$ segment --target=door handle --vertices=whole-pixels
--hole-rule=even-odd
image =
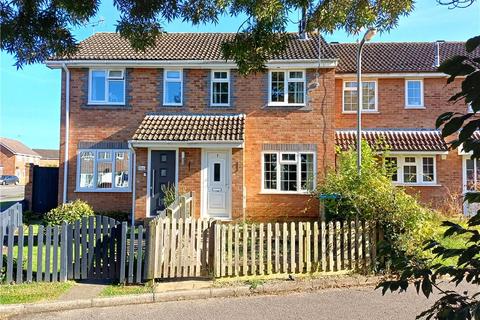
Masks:
[[[154,192],[155,178],[155,169],[152,169],[151,179],[150,192],[152,198],[154,196]]]
[[[221,192],[221,188],[212,188],[212,191],[215,192]]]

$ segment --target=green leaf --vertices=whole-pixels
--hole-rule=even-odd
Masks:
[[[431,280],[426,277],[425,277],[422,282],[422,287],[421,285],[422,293],[428,298],[433,291],[432,287],[432,283],[429,281]]]
[[[452,118],[455,114],[454,112],[446,112],[438,116],[438,117],[435,125],[437,129],[447,121]]]

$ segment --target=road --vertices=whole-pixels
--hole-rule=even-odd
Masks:
[[[0,202],[20,201],[24,199],[24,191],[25,187],[21,185],[0,185]]]
[[[362,320],[413,319],[434,302],[432,297],[428,300],[422,296],[418,296],[414,290],[401,294],[389,294],[383,296],[372,288],[351,288],[349,289],[332,289],[320,291],[303,293],[296,293],[278,296],[257,296],[233,298],[219,298],[203,300],[158,303],[154,304],[119,306],[119,307],[94,308],[79,310],[74,310],[16,318],[14,319],[40,319],[44,320],[55,319],[67,320],[100,319],[110,320],[137,319],[145,320],[154,319],[179,319],[183,320],[204,319],[238,320],[253,319],[296,319],[355,319]]]

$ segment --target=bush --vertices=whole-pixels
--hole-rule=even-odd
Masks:
[[[420,205],[415,197],[406,193],[403,188],[396,186],[391,182],[392,168],[387,165],[383,165],[378,155],[364,142],[362,146],[362,174],[358,177],[356,159],[356,151],[352,150],[339,153],[338,170],[331,170],[327,175],[323,185],[319,186],[317,192],[329,194],[339,194],[339,199],[325,201],[327,219],[352,219],[357,217],[362,220],[375,221],[384,229],[386,239],[394,246],[408,251],[415,250],[421,247],[421,243],[432,235],[434,231],[434,224],[435,212]]]
[[[77,220],[85,217],[94,215],[94,212],[91,206],[87,203],[81,200],[75,200],[75,201],[68,203],[60,205],[56,208],[53,209],[46,214],[44,220],[49,225],[61,225],[64,221],[68,223],[72,223]]]

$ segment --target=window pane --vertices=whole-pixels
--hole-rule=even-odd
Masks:
[[[356,111],[357,109],[357,95],[356,91],[345,91],[344,94],[344,111]]]
[[[416,183],[417,181],[417,168],[415,163],[417,158],[413,157],[405,157],[404,162],[408,164],[409,165],[404,165],[404,182],[407,183]]]
[[[214,72],[214,79],[227,79],[228,77],[227,72]]]
[[[94,152],[89,151],[87,152],[80,152],[80,162],[79,187],[82,188],[93,188],[94,184],[93,180],[94,174]]]
[[[302,82],[289,82],[288,87],[288,103],[304,103],[304,83]]]
[[[285,96],[284,91],[285,87],[284,79],[285,81],[285,76],[284,72],[272,72],[271,75],[272,79],[271,84],[271,101],[274,102],[284,102],[285,100]]]
[[[220,182],[221,180],[221,164],[219,163],[214,163],[214,170],[213,181],[216,182]]]
[[[92,78],[91,91],[92,89],[91,96],[91,100],[96,101],[105,101],[105,71],[100,71],[96,70],[98,71],[92,71]]]
[[[166,89],[165,96],[165,103],[168,104],[179,104],[182,102],[181,99],[181,83],[179,82],[166,82],[165,91]]]
[[[476,160],[468,159],[466,161],[466,171],[467,187],[466,185],[467,190],[476,190],[476,179],[475,174],[474,161]]]
[[[128,187],[129,161],[129,153],[127,152],[116,152],[115,159],[115,187],[124,188]]]
[[[387,173],[391,176],[391,180],[396,182],[397,180],[398,182],[398,165],[397,158],[395,157],[386,157],[385,159],[385,163],[387,171]]]
[[[167,71],[167,75],[166,75],[168,79],[180,79],[180,71]]]
[[[109,77],[112,78],[123,78],[123,72],[120,70],[110,70],[109,73]]]
[[[362,82],[362,105],[363,109],[361,110],[375,110],[375,83],[373,82]]]
[[[97,159],[102,160],[110,160],[111,158],[111,152],[109,151],[99,151],[97,155]]]
[[[424,157],[422,161],[423,161],[423,171],[422,180],[425,182],[433,182],[434,180],[434,158],[432,157]]]
[[[108,92],[109,92],[108,102],[123,103],[124,101],[124,81],[122,80],[109,80],[108,82],[109,88]]]
[[[302,79],[303,77],[303,72],[299,72],[300,71],[296,72],[289,72],[289,78],[294,79]]]
[[[98,162],[97,167],[97,188],[112,188],[112,162]]]
[[[227,82],[214,82],[213,85],[213,97],[212,95],[213,100],[213,104],[228,104],[228,91],[229,91]]]
[[[362,83],[362,110],[371,111],[375,111],[375,82],[367,81]],[[344,111],[357,111],[357,91],[356,82],[345,82],[344,97]]]
[[[294,153],[282,153],[281,156],[282,161],[296,161],[296,154]]]
[[[297,191],[297,164],[289,164],[285,165],[281,165],[280,170],[281,168],[281,190],[284,191]]]
[[[264,154],[264,189],[277,189],[277,154]]]
[[[407,102],[409,106],[420,106],[421,104],[421,81],[407,81]]]
[[[301,154],[301,189],[304,190],[313,190],[314,184],[314,177],[313,158],[313,154]]]

